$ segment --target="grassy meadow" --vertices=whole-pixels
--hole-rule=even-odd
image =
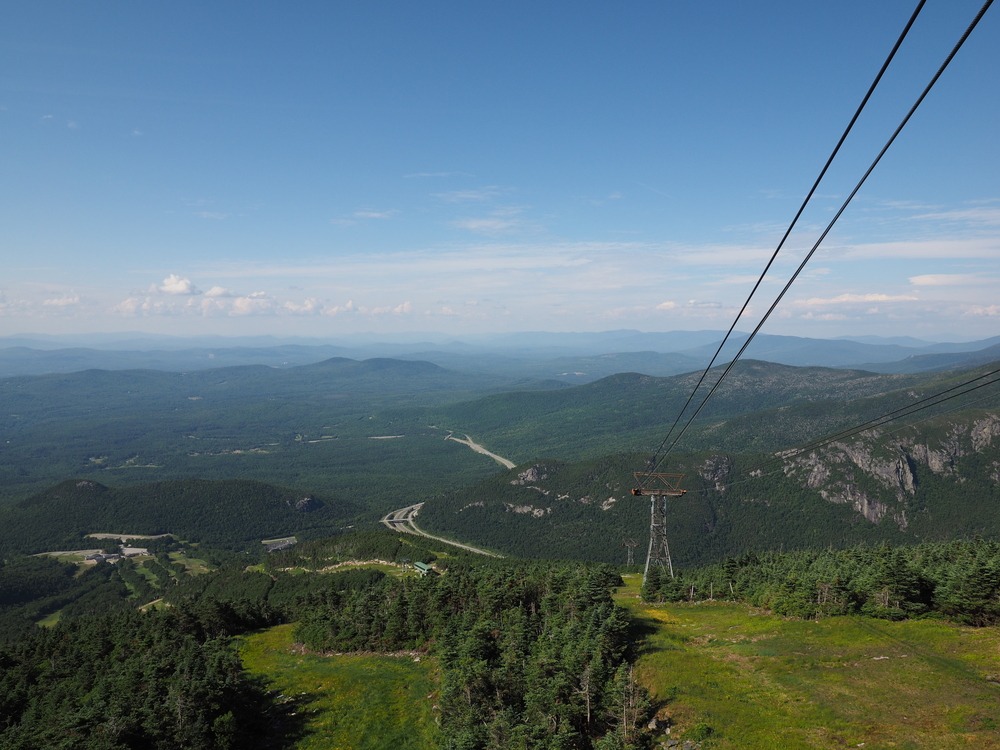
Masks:
[[[856,617],[840,617],[811,621],[785,619],[733,603],[645,605],[638,598],[639,576],[629,576],[617,599],[634,613],[643,637],[638,664],[639,680],[650,689],[660,708],[659,716],[672,722],[671,737],[704,740],[704,747],[749,750],[757,748],[830,748],[847,747],[924,749],[959,748],[1000,749],[1000,628],[969,628],[931,619],[893,622]]]
[[[433,659],[423,656],[419,662],[408,656],[362,655],[325,656],[300,652],[293,648],[293,625],[280,625],[242,638],[241,654],[244,667],[252,674],[261,676],[270,688],[287,697],[302,724],[293,730],[297,735],[296,750],[430,750],[436,747],[437,729],[434,719],[435,684]]]

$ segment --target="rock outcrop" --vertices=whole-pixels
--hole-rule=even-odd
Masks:
[[[988,414],[973,421],[953,420],[937,438],[913,431],[912,436],[885,433],[879,430],[870,430],[855,440],[834,442],[817,451],[801,454],[785,453],[783,469],[786,475],[797,478],[805,488],[816,490],[826,501],[849,505],[869,522],[879,523],[888,517],[903,530],[908,526],[907,504],[917,494],[922,467],[934,474],[960,482],[965,481],[961,469],[962,459],[992,449],[994,443],[1000,441],[1000,415]],[[991,480],[1000,482],[1000,462],[993,462]],[[878,492],[865,488],[874,485],[886,491]]]

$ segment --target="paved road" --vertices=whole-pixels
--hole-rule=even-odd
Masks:
[[[451,440],[466,445],[474,451],[487,456],[509,469],[515,468],[515,463],[490,451],[483,446],[475,442],[467,433],[464,439],[455,437],[453,432],[449,432],[448,436],[444,439]]]
[[[420,502],[388,513],[380,521],[385,525],[396,532],[417,534],[473,553],[494,557],[503,557],[502,555],[426,533],[416,526],[414,520],[424,503]]]

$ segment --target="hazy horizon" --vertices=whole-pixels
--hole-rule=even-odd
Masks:
[[[391,344],[433,343],[437,344],[497,341],[518,337],[555,338],[609,338],[616,335],[646,337],[692,336],[702,334],[708,339],[716,336],[719,341],[727,332],[721,329],[701,329],[658,331],[631,329],[608,329],[597,331],[554,331],[538,330],[483,332],[457,334],[429,331],[409,331],[380,333],[367,331],[326,335],[235,334],[193,333],[178,334],[147,332],[136,330],[98,331],[67,333],[26,332],[0,335],[0,343],[13,340],[46,340],[63,343],[123,343],[133,341],[213,342],[232,343],[257,341],[277,345],[284,343],[308,345],[332,344],[337,342]],[[782,337],[821,340],[841,340],[862,343],[896,343],[900,345],[918,347],[922,345],[975,343],[995,338],[1000,334],[989,336],[921,338],[910,336],[851,335],[829,336],[793,336],[762,331],[758,337]],[[748,335],[752,331],[735,329],[731,335],[737,341]]]

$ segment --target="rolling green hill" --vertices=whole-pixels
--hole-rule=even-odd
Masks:
[[[427,500],[421,519],[429,529],[514,554],[621,561],[624,538],[645,539],[649,507],[628,495],[632,472],[643,467],[696,382],[696,374],[660,378],[626,372],[578,387],[545,384],[542,390],[453,372],[425,362],[335,359],[294,368],[238,367],[184,374],[147,371],[99,372],[0,380],[6,410],[1,417],[0,487],[7,500],[22,500],[68,477],[139,494],[148,482],[234,479],[264,481],[367,509],[370,517],[392,508]],[[826,447],[822,453],[776,458],[774,454],[922,400],[990,368],[922,375],[888,375],[747,361],[737,365],[686,435],[668,469],[688,473],[691,490],[672,515],[677,559],[696,563],[749,548],[932,538],[942,534],[995,533],[998,389],[983,389],[962,412],[921,412],[922,423],[902,432],[877,432]],[[454,429],[519,465],[505,474],[492,459],[446,438]],[[274,518],[260,536],[288,533],[302,527]],[[536,464],[549,471],[546,480],[519,480],[520,474]],[[167,518],[147,508],[145,520]]]
[[[794,447],[918,401],[923,397],[995,368],[998,364],[956,372],[916,375],[880,375],[867,372],[821,368],[800,368],[755,361],[738,362],[688,431],[680,448],[687,450],[775,451]],[[654,450],[661,442],[697,382],[700,373],[662,378],[624,372],[586,385],[549,392],[506,393],[430,409],[430,421],[470,433],[489,448],[519,464],[543,456],[577,459],[619,451]],[[1000,409],[1000,388],[977,393],[977,409]],[[720,375],[718,367],[708,375],[685,420]]]
[[[715,451],[672,455],[666,470],[685,474],[686,495],[669,501],[669,537],[674,560],[681,566],[695,565],[752,550],[838,546],[874,541],[911,542],[975,536],[1000,537],[1000,494],[996,479],[1000,458],[1000,418],[995,411],[976,409],[942,416],[893,432],[877,430],[803,454],[778,456],[766,453]],[[623,563],[626,558],[624,540],[637,540],[636,560],[644,561],[649,525],[649,499],[631,496],[632,472],[644,470],[648,454],[622,454],[568,463],[550,459],[532,461],[471,486],[427,500],[420,512],[421,528],[509,554],[533,557],[563,557]]]
[[[173,534],[187,541],[214,547],[260,550],[261,539],[292,534],[314,535],[334,533],[358,513],[359,508],[349,501],[322,498],[253,481],[239,480],[212,481],[204,480],[170,481],[131,486],[109,487],[90,480],[69,480],[20,502],[0,507],[0,551],[34,553],[96,546],[94,541],[83,538],[89,533]]]
[[[469,398],[502,389],[561,387],[556,385],[450,372],[427,362],[335,359],[285,370],[253,365],[185,373],[92,370],[70,374],[0,379],[0,499],[22,498],[70,476],[117,484],[194,477],[213,479],[249,478],[337,494],[382,508],[392,506],[402,493],[470,481],[491,471],[494,463],[444,439],[418,415],[401,422],[386,413]]]

